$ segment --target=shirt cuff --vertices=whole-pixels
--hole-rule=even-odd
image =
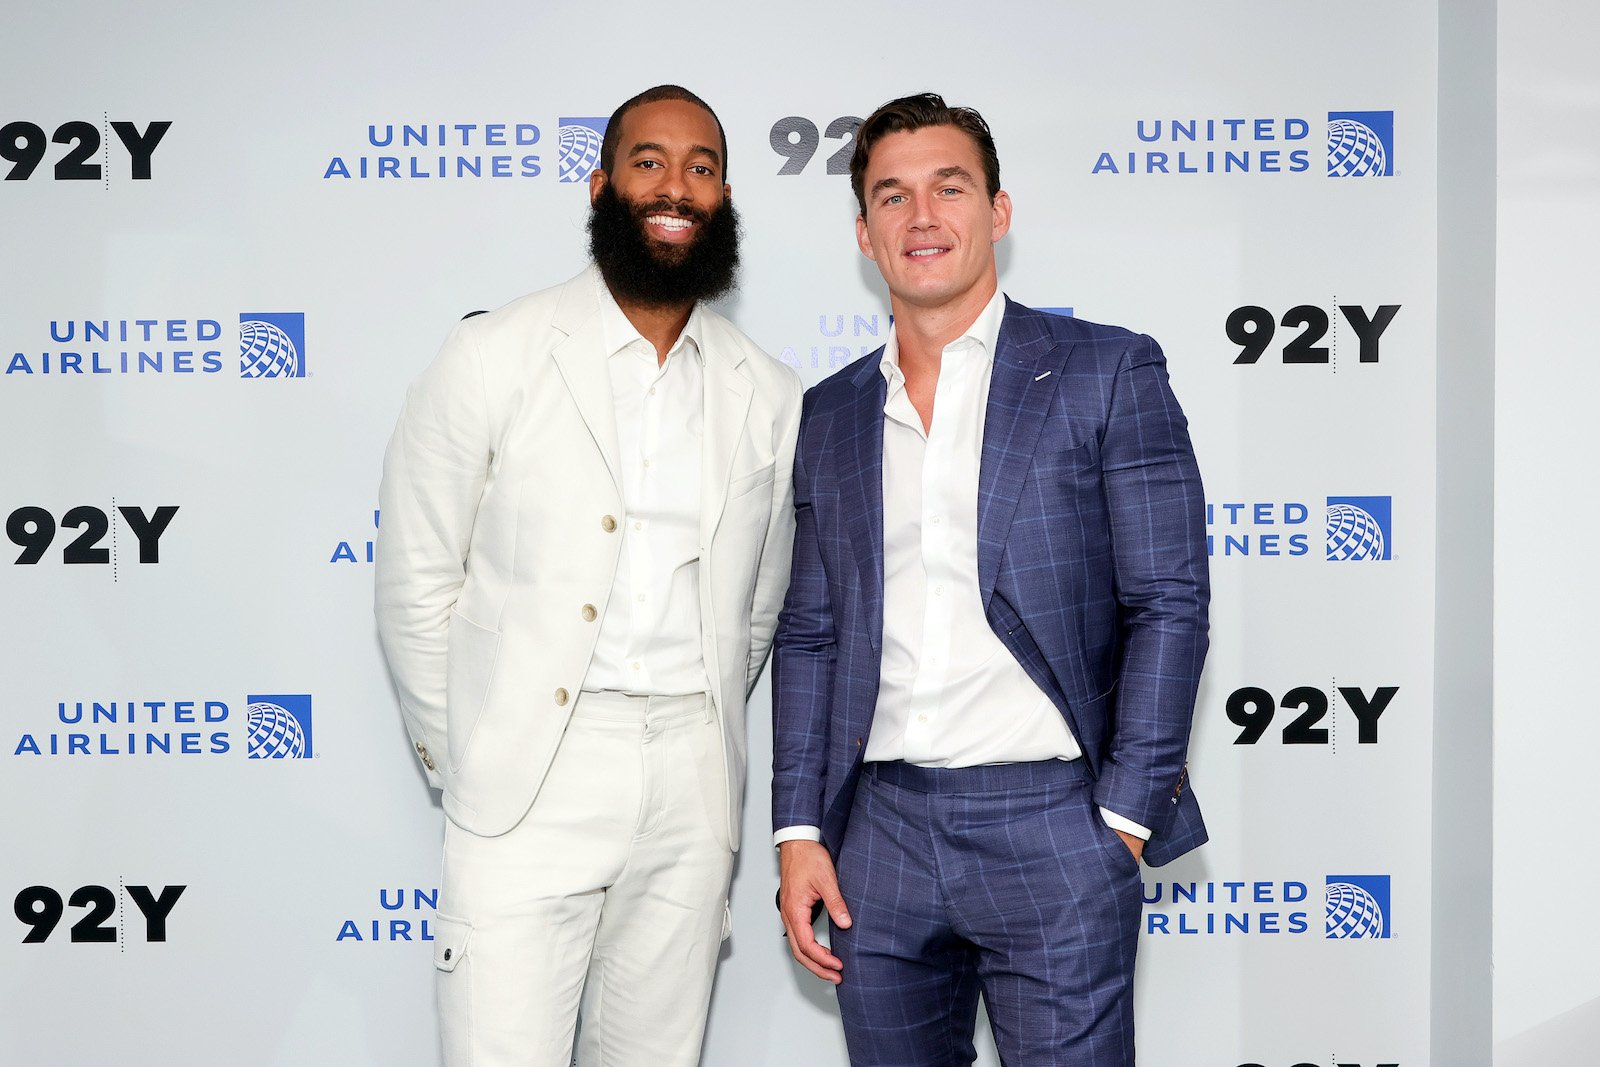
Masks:
[[[1151,830],[1103,807],[1099,807],[1099,811],[1104,822],[1112,828],[1132,835],[1142,840],[1148,841],[1151,835]]]
[[[783,828],[774,833],[774,847],[786,841],[802,840],[803,841],[820,842],[821,838],[819,827],[808,825],[796,825]]]

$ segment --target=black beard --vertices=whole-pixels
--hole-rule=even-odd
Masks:
[[[711,212],[660,199],[646,204],[625,202],[608,182],[593,203],[588,223],[590,253],[614,296],[620,300],[655,307],[681,306],[720,297],[734,288],[737,276],[739,219],[730,200]],[[651,214],[669,214],[694,219],[698,236],[685,245],[668,245],[648,238],[642,220]]]

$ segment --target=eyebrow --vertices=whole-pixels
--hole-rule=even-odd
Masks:
[[[942,180],[957,178],[976,186],[976,180],[970,171],[959,165],[951,165],[940,169],[934,172],[935,179]],[[901,178],[891,176],[879,180],[871,187],[870,194],[874,199],[883,190],[891,188],[905,188],[905,183]]]
[[[667,150],[665,146],[656,142],[638,142],[633,145],[628,154],[630,158],[646,152],[654,152],[666,154]],[[720,167],[722,162],[719,153],[712,148],[702,145],[693,145],[689,150],[690,154],[709,157],[713,163]]]

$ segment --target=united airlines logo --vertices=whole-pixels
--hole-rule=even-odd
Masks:
[[[1391,877],[1385,874],[1325,874],[1320,939],[1314,877],[1271,878],[1238,876],[1214,880],[1144,882],[1143,932],[1144,936],[1295,937],[1324,940],[1383,939],[1392,938]]]
[[[1360,497],[1327,497],[1326,555],[1329,561],[1380,561],[1390,559],[1392,550],[1392,498],[1387,496],[1364,496]]]
[[[1326,124],[1309,116],[1278,113],[1196,115],[1192,113],[1158,114],[1134,118],[1126,136],[1119,136],[1095,149],[1089,169],[1092,175],[1170,175],[1317,174],[1318,136],[1326,132],[1326,174],[1335,177],[1392,176],[1395,172],[1394,111],[1328,111]]]
[[[1211,501],[1206,503],[1207,551],[1211,557],[1274,557],[1321,558],[1329,562],[1377,562],[1395,559],[1393,500],[1390,496],[1329,496],[1321,506],[1310,500],[1273,500]],[[1320,519],[1323,551],[1317,552]]]
[[[528,121],[538,116],[504,117],[474,116],[462,121],[376,121],[328,155],[322,176],[325,181],[358,182],[388,182],[458,180],[486,181],[532,179],[548,176],[551,129],[546,119]],[[601,141],[608,119],[586,117],[562,117],[557,125],[558,177],[564,183],[583,182],[598,165]]]
[[[144,314],[119,318],[85,316],[53,319],[15,339],[14,348],[0,349],[3,377],[18,380],[31,377],[75,378],[208,376],[219,379],[300,378],[308,376],[305,313],[252,311],[237,314],[239,362],[229,359],[233,339],[226,324],[236,313],[175,313],[168,309],[152,309]]]
[[[1391,937],[1391,908],[1390,875],[1327,875],[1325,889],[1326,939],[1387,939]]]
[[[13,756],[53,760],[218,757],[264,760],[303,759],[313,757],[312,698],[310,694],[267,694],[246,696],[243,705],[235,699],[210,699],[161,693],[152,699],[130,699],[121,694],[114,700],[67,698],[29,714],[26,710],[9,717],[21,728],[13,744]]]
[[[563,117],[559,119],[559,147],[558,180],[563,183],[586,182],[591,173],[599,167],[603,139],[609,119],[596,117],[585,118]]]
[[[1330,112],[1328,118],[1327,141],[1327,172],[1330,177],[1392,176],[1394,172],[1394,111],[1363,111],[1359,112]]]
[[[302,378],[306,375],[305,352],[305,317],[303,313],[255,313],[240,314],[240,356],[241,378]]]
[[[304,694],[291,695],[251,695],[247,697],[248,715],[247,756],[251,759],[303,759],[313,756],[312,741],[311,696]]]

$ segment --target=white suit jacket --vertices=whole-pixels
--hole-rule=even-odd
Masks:
[[[569,282],[458,323],[429,369],[413,384],[385,456],[376,562],[376,621],[415,749],[451,820],[475,833],[492,837],[510,830],[534,803],[587,672],[619,560],[625,519],[609,373],[601,339],[597,271],[592,267]],[[792,465],[803,391],[795,372],[772,359],[723,317],[702,308],[705,406],[702,487],[700,591],[705,663],[721,727],[728,789],[727,830],[730,847],[738,848],[746,765],[745,704],[770,647],[789,575],[793,535]]]

